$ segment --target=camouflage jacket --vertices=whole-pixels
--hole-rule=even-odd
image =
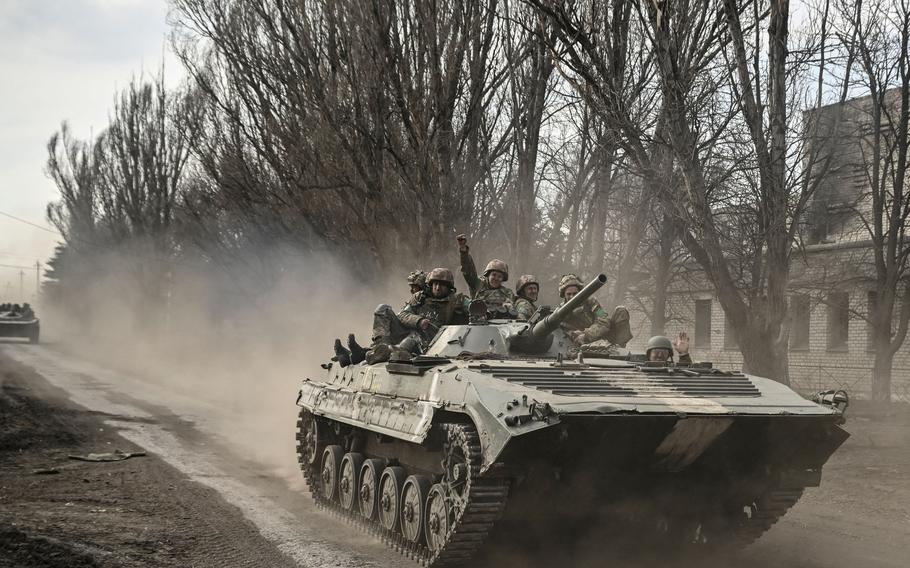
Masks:
[[[467,323],[468,317],[468,307],[471,301],[464,295],[453,291],[443,298],[438,299],[433,297],[424,290],[413,295],[399,314],[398,318],[405,327],[415,329],[419,327],[420,320],[426,318],[437,328],[446,325],[454,323]]]
[[[470,253],[466,251],[460,253],[461,271],[470,290],[472,299],[482,300],[487,304],[490,311],[498,311],[502,309],[503,305],[512,303],[513,294],[512,290],[504,286],[497,288],[492,288],[485,276],[478,276],[474,261]]]
[[[537,308],[534,302],[519,296],[514,300],[514,307],[517,319],[526,321],[536,312]]]
[[[566,332],[573,331],[583,331],[584,335],[581,342],[588,343],[604,338],[610,330],[611,323],[608,315],[595,298],[588,298],[584,303],[573,311],[559,326]]]

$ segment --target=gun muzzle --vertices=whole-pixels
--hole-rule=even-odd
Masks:
[[[539,322],[531,329],[531,333],[535,338],[540,339],[553,332],[560,324],[564,320],[579,306],[583,303],[607,282],[607,276],[603,274],[599,275],[578,292],[571,300],[557,308],[554,312]]]

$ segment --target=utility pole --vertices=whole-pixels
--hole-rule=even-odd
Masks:
[[[20,279],[20,302],[24,302],[25,301],[24,290],[24,275],[25,275],[24,271],[20,269],[19,273]]]
[[[41,265],[40,261],[36,261],[35,265],[36,273],[35,296],[34,300],[36,304],[38,303],[40,291],[40,269]]]

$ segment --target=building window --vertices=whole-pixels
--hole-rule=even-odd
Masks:
[[[809,297],[804,295],[796,295],[791,298],[790,304],[791,308],[790,313],[791,318],[790,343],[790,349],[795,350],[806,350],[810,349],[810,306]]]
[[[828,318],[827,349],[834,351],[848,351],[849,312],[849,297],[847,293],[841,292],[829,293],[827,304]]]
[[[735,332],[729,316],[725,314],[724,344],[724,349],[730,350],[734,350],[738,349],[738,343],[736,339]]]
[[[695,336],[694,347],[711,348],[711,320],[712,300],[696,300],[695,305]]]

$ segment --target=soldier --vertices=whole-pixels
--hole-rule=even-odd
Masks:
[[[467,323],[468,311],[470,300],[462,294],[456,292],[453,273],[447,268],[435,268],[426,275],[427,284],[426,289],[413,295],[402,311],[396,315],[388,304],[380,305],[374,313],[373,344],[366,356],[366,361],[371,364],[388,360],[393,352],[404,354],[415,352],[432,339],[439,327],[453,323]]]
[[[472,299],[478,299],[486,302],[489,312],[511,312],[513,295],[511,290],[502,284],[508,280],[508,266],[503,260],[493,259],[487,264],[482,277],[478,277],[475,264],[469,250],[465,235],[461,234],[456,237],[459,246],[461,271],[469,287]]]
[[[414,270],[406,277],[410,287],[410,294],[413,295],[425,289],[426,285],[426,273],[421,270]]]
[[[568,337],[579,346],[602,340],[615,345],[624,346],[632,337],[629,325],[629,315],[627,309],[622,306],[617,306],[611,315],[607,316],[606,312],[595,298],[590,297],[579,307],[574,310],[570,316],[560,324]],[[566,274],[560,279],[558,291],[564,305],[584,287],[581,281],[575,274]]]
[[[674,347],[679,356],[677,361],[681,364],[691,364],[692,360],[689,351],[689,338],[685,332],[680,332],[677,338],[673,343],[665,336],[655,336],[649,339],[646,350],[646,357],[647,361],[664,362],[673,362],[673,353]]]
[[[531,275],[523,275],[518,279],[516,291],[516,298],[514,304],[517,319],[526,321],[534,314],[537,309],[536,304],[539,293],[539,282],[535,276]]]

